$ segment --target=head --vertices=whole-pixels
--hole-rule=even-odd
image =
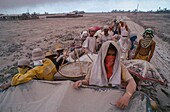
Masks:
[[[104,34],[107,35],[109,30],[109,26],[108,25],[104,25],[103,28]]]
[[[96,33],[94,35],[94,37],[98,38],[102,36],[102,30],[100,30],[96,31]]]
[[[153,32],[154,31],[150,28],[147,28],[143,34],[143,37],[146,38],[153,38],[154,37]]]
[[[114,23],[116,23],[117,19],[115,17],[114,19]]]
[[[84,41],[88,36],[88,31],[82,31],[81,34],[81,39]]]
[[[21,74],[25,74],[28,70],[32,68],[30,64],[30,60],[26,59],[22,59],[18,61],[18,72]]]
[[[96,29],[94,27],[90,27],[89,30],[90,37],[93,37],[96,32]]]
[[[51,60],[55,59],[53,58],[56,57],[56,54],[55,54],[51,51],[47,52],[46,51],[45,58],[47,58]]]
[[[125,20],[121,19],[120,22],[120,23],[123,27],[124,24],[124,21]]]
[[[32,52],[32,58],[34,65],[35,66],[39,66],[43,65],[43,61],[45,58],[45,56],[41,48],[35,48]]]
[[[56,43],[55,48],[55,50],[53,51],[55,51],[57,55],[59,55],[63,54],[64,48],[64,46],[60,43]]]
[[[106,54],[105,61],[105,67],[107,63],[108,65],[108,62],[110,66],[113,66],[114,63],[116,58],[117,51],[116,47],[112,44],[110,43],[109,47]]]
[[[125,40],[129,39],[129,32],[127,31],[123,31],[121,34],[121,39]]]

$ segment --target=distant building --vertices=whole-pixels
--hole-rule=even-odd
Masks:
[[[39,16],[38,15],[34,13],[35,14],[24,13],[22,14],[16,14],[4,15],[0,15],[0,20],[24,20],[35,19],[39,19]]]

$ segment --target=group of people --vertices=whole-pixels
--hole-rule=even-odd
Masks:
[[[79,47],[72,49],[73,53],[69,53],[75,55],[74,50],[79,50],[76,55],[79,55],[83,53],[96,53],[98,54],[97,58],[94,62],[89,74],[86,75],[85,79],[74,82],[73,87],[76,88],[80,88],[82,84],[89,85],[104,86],[108,86],[113,87],[119,85],[125,85],[126,91],[121,98],[117,101],[115,105],[119,108],[124,109],[128,106],[130,99],[136,90],[136,85],[135,81],[124,65],[122,63],[123,60],[130,59],[142,59],[148,61],[152,58],[155,46],[155,43],[152,38],[154,37],[152,29],[148,28],[143,34],[143,38],[137,42],[137,37],[136,33],[130,31],[126,23],[122,19],[121,21],[115,20],[113,25],[104,25],[102,28],[98,27],[90,27],[88,30],[81,32],[80,41]],[[30,61],[26,59],[22,59],[18,61],[18,73],[12,79],[10,85],[15,86],[29,81],[33,79],[47,80],[51,81],[54,80],[54,76],[58,69],[60,65],[68,61],[66,58],[67,53],[68,52],[64,53],[64,48],[61,47],[60,44],[57,44],[58,47],[54,50],[58,53],[54,54],[48,52],[46,56],[44,54],[41,48],[37,48],[32,51],[32,56],[31,60],[33,61],[33,68],[30,64]],[[75,38],[73,45],[76,46],[76,40]]]

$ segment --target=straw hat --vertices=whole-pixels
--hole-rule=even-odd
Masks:
[[[45,58],[45,56],[41,48],[37,48],[33,50],[32,53],[32,59],[33,61],[40,60],[41,60]]]
[[[22,59],[18,60],[18,66],[27,66],[32,68],[30,62],[30,60],[26,59]]]
[[[46,52],[45,56],[46,58],[51,56],[55,56],[57,54],[52,53],[52,51],[47,51],[49,52]]]
[[[56,43],[55,47],[55,51],[62,50],[64,50],[64,46],[60,43]]]

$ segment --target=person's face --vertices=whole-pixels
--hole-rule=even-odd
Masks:
[[[108,34],[109,29],[104,29],[104,33],[107,34]]]
[[[89,31],[90,36],[93,36],[95,33],[95,31]]]
[[[113,67],[116,57],[116,52],[113,50],[108,50],[107,54],[105,58],[105,66],[108,67]]]
[[[116,56],[116,51],[114,50],[108,50],[106,57],[107,56]]]
[[[58,50],[57,52],[60,56],[62,54],[64,50]]]
[[[28,68],[28,66],[24,65],[20,66],[22,65],[18,65],[18,68],[23,68],[21,69]]]
[[[120,24],[123,24],[122,20],[121,22],[120,20]]]
[[[20,66],[19,64],[18,69],[18,73],[23,74],[25,74],[29,69],[29,67],[27,66]]]
[[[150,38],[150,34],[148,33],[146,33],[146,38]]]

